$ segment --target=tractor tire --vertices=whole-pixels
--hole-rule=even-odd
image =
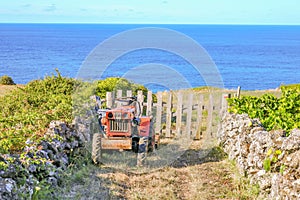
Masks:
[[[137,166],[139,167],[143,166],[144,163],[148,153],[148,145],[149,141],[148,138],[140,138],[139,145],[139,147],[137,157]]]
[[[96,133],[93,135],[92,146],[92,159],[95,164],[101,164],[101,158],[102,154],[101,147],[101,135],[100,133]]]
[[[132,140],[132,150],[134,153],[138,153],[139,146],[138,141],[139,140],[136,139]]]

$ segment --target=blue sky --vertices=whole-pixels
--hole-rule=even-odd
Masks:
[[[10,1],[0,0],[0,22],[37,23],[177,23],[184,24],[188,23],[201,24],[296,24],[300,25],[300,5],[299,0],[243,0],[169,0],[85,0],[14,0]]]

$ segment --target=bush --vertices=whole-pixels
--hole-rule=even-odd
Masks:
[[[274,95],[266,94],[261,97],[245,96],[239,99],[237,98],[228,99],[229,109],[230,112],[241,114],[246,112],[250,118],[259,118],[264,126],[268,131],[276,129],[280,129],[284,130],[289,134],[292,129],[296,128],[300,128],[300,94],[297,90],[282,88],[282,95],[280,98],[276,98]]]
[[[111,77],[103,80],[99,80],[97,83],[96,94],[97,95],[101,97],[101,99],[105,99],[106,96],[106,92],[110,92],[114,91],[121,90],[124,92],[127,90],[132,90],[133,94],[133,95],[137,95],[137,91],[140,90],[142,90],[144,95],[146,95],[148,90],[147,89],[147,88],[142,85],[138,84],[136,84],[124,78],[115,77]]]
[[[281,85],[280,88],[281,90],[285,90],[290,89],[295,90],[299,92],[300,92],[300,83],[296,84],[292,84],[286,85]]]
[[[0,80],[0,84],[5,85],[15,85],[15,84],[12,78],[6,75],[5,75],[1,77]]]
[[[59,75],[46,77],[44,80],[37,80],[29,82],[24,88],[20,88],[7,95],[0,98],[0,153],[19,152],[24,148],[26,140],[29,139],[35,141],[43,137],[46,129],[52,120],[60,120],[68,122],[72,122],[72,100],[71,96],[73,92],[75,81],[74,79],[64,78]]]
[[[21,152],[26,145],[26,141],[29,139],[34,142],[37,142],[42,139],[51,121],[56,120],[64,121],[69,123],[73,120],[75,111],[79,113],[83,110],[86,115],[86,110],[85,106],[89,100],[92,93],[89,88],[95,89],[97,92],[96,94],[102,97],[105,97],[106,91],[110,91],[115,89],[129,89],[133,88],[133,92],[139,89],[145,89],[145,87],[133,83],[125,79],[111,78],[99,81],[96,88],[88,83],[69,78],[62,77],[58,70],[56,75],[48,76],[41,80],[34,80],[30,82],[24,87],[15,90],[11,93],[0,98],[0,153],[16,153]],[[77,88],[84,89],[82,95],[76,96]],[[79,98],[76,104],[74,104],[75,97]]]

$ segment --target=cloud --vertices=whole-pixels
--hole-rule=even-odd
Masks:
[[[31,4],[25,4],[20,6],[23,8],[28,8],[32,6]]]
[[[57,9],[55,4],[52,4],[48,6],[44,9],[44,11],[51,12],[55,11]]]

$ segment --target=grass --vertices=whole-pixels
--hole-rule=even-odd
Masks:
[[[87,199],[94,197],[101,197],[101,196],[105,199],[110,195],[108,189],[104,185],[104,181],[98,179],[96,175],[100,170],[105,171],[92,163],[91,156],[88,150],[86,150],[83,155],[76,157],[78,158],[73,158],[72,164],[65,170],[63,176],[65,177],[62,181],[61,187],[56,188],[56,195],[53,199],[64,199],[68,200],[68,199],[72,200]]]
[[[19,87],[24,87],[21,85],[0,85],[0,97],[5,95],[11,91],[17,89]]]
[[[228,160],[225,161],[228,163],[228,166],[232,174],[233,179],[233,183],[234,187],[232,192],[233,193],[229,194],[236,198],[243,199],[257,199],[259,196],[260,189],[258,184],[253,184],[255,185],[250,184],[250,180],[240,174],[236,165],[235,161],[226,159]]]
[[[276,89],[272,90],[261,90],[249,91],[245,90],[247,91],[241,91],[241,96],[253,96],[260,97],[264,95],[265,94],[271,94],[275,96],[276,97],[280,97],[281,95],[281,91],[279,89]]]

